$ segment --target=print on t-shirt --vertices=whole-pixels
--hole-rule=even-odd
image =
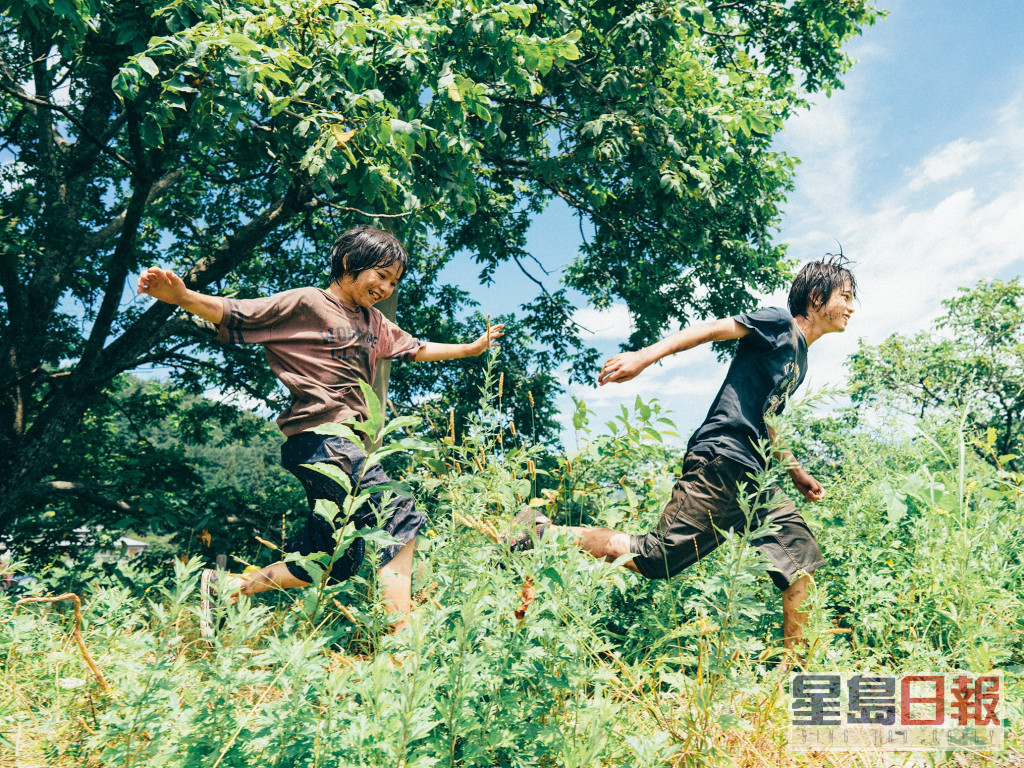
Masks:
[[[336,326],[320,332],[320,337],[325,345],[332,345],[330,355],[332,359],[341,361],[354,359],[367,353],[367,351],[376,349],[378,338],[369,328],[355,328],[351,326]]]
[[[766,417],[781,413],[795,389],[800,378],[800,371],[799,364],[794,360],[786,363],[783,368],[783,377],[777,383],[768,399],[764,413]]]

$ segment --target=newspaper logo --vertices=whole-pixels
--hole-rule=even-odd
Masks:
[[[932,750],[998,750],[1003,748],[1003,681],[1001,672],[981,674],[957,673],[944,675],[918,674],[901,676],[854,675],[847,678],[837,675],[794,674],[791,681],[789,719],[789,748],[794,751],[821,750],[868,750],[891,751]]]

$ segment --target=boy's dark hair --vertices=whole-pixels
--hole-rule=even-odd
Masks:
[[[331,283],[339,280],[346,274],[354,277],[363,271],[379,267],[387,267],[399,263],[403,276],[409,264],[409,258],[405,249],[395,236],[385,231],[368,226],[360,226],[347,230],[338,236],[331,248]]]
[[[794,280],[789,293],[788,304],[790,313],[795,317],[801,315],[805,316],[811,307],[819,307],[826,303],[836,289],[841,289],[848,280],[852,294],[856,298],[857,288],[856,279],[849,267],[854,263],[841,253],[837,254],[827,254],[821,260],[809,262],[803,266]]]

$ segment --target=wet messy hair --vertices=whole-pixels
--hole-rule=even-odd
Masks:
[[[338,236],[331,248],[331,282],[339,281],[345,275],[356,276],[365,270],[399,264],[403,276],[409,264],[409,257],[405,249],[395,236],[385,231],[368,226],[360,226],[347,230]]]
[[[835,290],[843,288],[845,283],[849,281],[853,297],[857,295],[857,282],[850,268],[854,263],[840,252],[839,254],[827,254],[821,260],[809,262],[803,266],[794,280],[789,293],[788,301],[789,311],[794,317],[807,315],[809,309],[823,306],[830,298]]]

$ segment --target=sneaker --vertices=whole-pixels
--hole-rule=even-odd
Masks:
[[[216,616],[219,612],[219,595],[218,584],[221,573],[215,569],[203,569],[200,580],[200,633],[203,638],[211,639],[215,636],[223,621],[223,617]]]
[[[510,526],[501,537],[501,543],[507,545],[512,553],[532,550],[536,541],[540,541],[551,524],[550,520],[541,512],[535,508],[527,506],[520,509]]]

